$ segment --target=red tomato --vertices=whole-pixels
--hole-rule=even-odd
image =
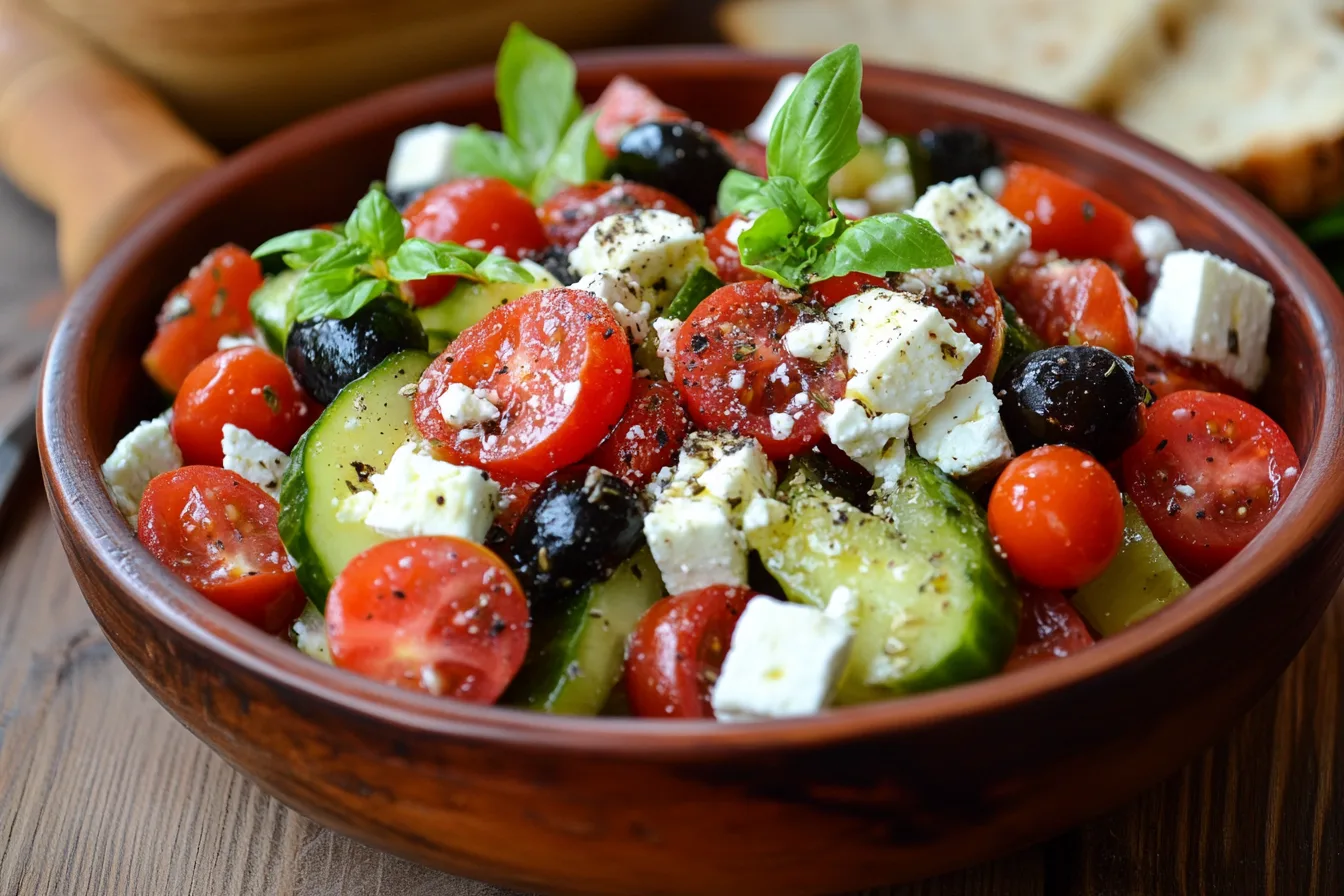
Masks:
[[[1087,453],[1067,446],[1042,446],[1011,460],[994,486],[988,504],[988,524],[1014,573],[1026,582],[1046,588],[1077,588],[1102,573],[1120,547],[1123,535],[1123,505],[1117,485],[1103,466]]]
[[[414,404],[417,425],[424,436],[436,442],[436,449],[449,460],[479,467],[494,473],[535,481],[590,454],[619,419],[630,395],[634,364],[627,339],[608,306],[589,292],[559,288],[535,292],[497,308],[461,334],[425,371]],[[496,393],[500,417],[480,427],[457,429],[446,422],[437,402],[452,381]]]
[[[1140,343],[1137,347],[1135,358],[1135,376],[1158,398],[1177,392],[1191,390],[1225,393],[1244,400],[1249,400],[1250,395],[1241,384],[1227,376],[1215,367],[1204,363],[1163,354]]]
[[[823,307],[828,308],[853,295],[871,288],[887,288],[889,283],[883,278],[860,272],[851,273],[808,284],[806,288],[806,294],[810,300],[818,303]]]
[[[997,370],[1002,353],[1006,327],[1001,301],[989,277],[982,276],[978,285],[970,281],[955,282],[930,276],[931,272],[923,272],[928,279],[921,298],[922,303],[937,308],[955,330],[964,334],[982,349],[964,373],[960,382],[968,382],[980,375],[992,379]],[[911,281],[924,279],[916,275],[905,278],[905,288],[909,288]]]
[[[641,209],[664,209],[699,223],[695,212],[683,202],[671,194],[656,188],[633,182],[613,183],[609,181],[595,181],[583,185],[566,188],[544,203],[536,212],[550,244],[568,251],[573,250],[583,235],[592,225],[609,216]]]
[[[488,251],[500,248],[509,258],[518,259],[526,252],[541,251],[547,246],[546,235],[531,203],[521,191],[502,179],[473,177],[455,180],[430,189],[404,212],[408,237],[417,237],[436,242],[449,241]],[[436,276],[404,285],[417,307],[431,305],[439,301],[451,291],[457,280],[455,276]]]
[[[532,498],[541,486],[540,482],[503,476],[494,473],[491,477],[499,486],[501,492],[499,509],[494,522],[511,535]]]
[[[1090,190],[1061,175],[1035,165],[1015,162],[1005,166],[1005,185],[997,201],[1014,215],[1032,227],[1032,248],[1038,251],[1056,251],[1063,257],[1073,259],[1100,258],[1118,265],[1122,269],[1131,288],[1142,291],[1147,281],[1145,260],[1133,237],[1134,218],[1118,206]]]
[[[662,599],[645,613],[628,641],[625,681],[631,710],[636,716],[656,718],[714,718],[709,695],[731,642],[732,633],[745,606],[757,594],[747,589],[734,586],[716,585]]]
[[[735,238],[730,238],[729,231],[738,222],[744,220],[742,215],[734,213],[723,219],[705,232],[705,245],[710,258],[714,264],[720,279],[727,283],[765,279],[762,275],[743,267]]]
[[[793,356],[783,346],[783,336],[800,321],[821,319],[811,308],[789,300],[776,284],[767,280],[726,285],[709,296],[694,311],[677,333],[674,381],[697,428],[728,430],[756,438],[772,459],[781,460],[811,448],[824,437],[820,415],[844,394],[847,371],[845,357],[839,348],[825,364]],[[784,433],[771,424],[771,415],[787,415],[792,422]]]
[[[522,588],[508,566],[488,549],[466,540],[448,536],[430,536],[391,541],[374,546],[355,557],[334,580],[328,598],[325,614],[333,665],[400,687],[486,705],[495,702],[523,663],[528,644],[528,609]]]
[[[231,472],[213,466],[188,466],[157,476],[147,485],[140,507],[137,537],[159,561],[213,603],[269,633],[280,634],[296,619],[307,602],[277,528],[279,504],[254,484]]]
[[[644,486],[663,468],[673,464],[690,428],[690,423],[675,388],[667,381],[636,378],[633,383],[629,401],[616,427],[587,459],[588,463],[613,473],[637,488]]]
[[[213,354],[191,371],[184,381],[173,405],[172,432],[188,464],[222,465],[223,461],[221,442],[224,424],[231,424],[247,431],[284,452],[289,452],[316,418],[320,409],[304,392],[283,360],[260,347],[242,346]]]
[[[1064,595],[1058,591],[1024,586],[1021,590],[1023,603],[1017,642],[1005,666],[1006,671],[1072,655],[1094,645],[1095,641],[1082,618]]]
[[[158,316],[156,335],[142,359],[144,367],[153,380],[166,391],[175,393],[191,370],[204,359],[215,353],[220,336],[248,333],[253,327],[247,300],[263,280],[260,265],[244,250],[230,243],[212,251],[169,296]]]
[[[1119,277],[1109,265],[1097,260],[1079,262],[1056,261],[1037,267],[1019,265],[1010,270],[1003,289],[1024,322],[1049,344],[1058,345],[1085,343],[1105,348],[1120,356],[1133,356],[1136,350],[1137,314],[1134,298]]]
[[[736,167],[759,177],[767,177],[767,152],[765,147],[746,138],[737,136],[712,128],[707,128],[709,133],[725,151]]]
[[[1122,457],[1126,490],[1162,548],[1189,579],[1205,578],[1231,559],[1264,528],[1293,489],[1301,463],[1286,433],[1268,416],[1250,404],[1225,394],[1185,390],[1160,398],[1148,409],[1146,432]]]
[[[598,112],[594,125],[594,131],[605,153],[609,156],[614,156],[620,140],[626,132],[636,125],[649,121],[677,121],[686,119],[685,113],[664,103],[649,89],[637,81],[625,75],[617,75],[608,85],[591,109]]]

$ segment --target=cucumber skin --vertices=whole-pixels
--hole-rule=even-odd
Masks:
[[[1125,500],[1124,536],[1120,550],[1100,576],[1079,588],[1071,598],[1075,607],[1087,622],[1104,637],[1109,637],[1145,619],[1184,596],[1191,588],[1157,543],[1150,529],[1131,501]]]
[[[268,277],[249,297],[249,310],[256,330],[260,333],[269,349],[283,357],[287,338],[288,310],[289,297],[297,284],[301,272],[287,269]]]

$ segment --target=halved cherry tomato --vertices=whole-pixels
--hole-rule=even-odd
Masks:
[[[720,144],[736,167],[759,177],[767,177],[767,152],[765,147],[747,138],[738,136],[713,128],[706,128],[710,135]]]
[[[1097,260],[1079,262],[1055,261],[1040,266],[1018,265],[1010,270],[1002,290],[1027,325],[1050,345],[1087,344],[1105,348],[1120,356],[1133,356],[1136,350],[1137,315],[1134,298],[1111,266]]]
[[[852,272],[840,276],[814,282],[807,285],[805,291],[808,298],[824,307],[828,308],[857,293],[873,288],[887,288],[888,284],[884,278],[860,272]]]
[[[486,547],[452,536],[430,536],[383,542],[356,556],[334,580],[326,606],[327,628],[333,665],[406,689],[482,704],[494,703],[520,668],[528,648],[528,609],[523,590],[509,567]]]
[[[253,327],[247,301],[263,280],[260,265],[246,251],[235,245],[229,244],[212,251],[169,296],[158,316],[156,335],[142,359],[145,369],[156,383],[167,392],[175,393],[191,370],[216,351],[221,336],[248,333]]]
[[[630,398],[622,416],[609,435],[587,459],[588,463],[613,473],[637,488],[644,486],[663,468],[672,465],[690,429],[690,423],[675,388],[666,381],[637,378],[633,383]]]
[[[1135,355],[1135,376],[1158,398],[1180,391],[1195,390],[1228,394],[1243,400],[1249,400],[1250,395],[1240,383],[1227,376],[1214,366],[1196,361],[1163,354],[1143,344],[1138,344]]]
[[[594,130],[601,147],[608,156],[614,156],[620,141],[626,132],[636,125],[649,121],[673,121],[684,120],[686,116],[684,112],[663,102],[647,87],[627,75],[617,75],[608,85],[590,110],[598,113],[594,123]]]
[[[1005,184],[997,201],[1011,213],[1028,224],[1032,230],[1032,248],[1041,252],[1053,250],[1068,259],[1099,258],[1116,264],[1124,271],[1127,284],[1142,293],[1147,282],[1145,260],[1133,236],[1134,218],[1115,204],[1064,176],[1036,165],[1014,162],[1004,167]]]
[[[269,633],[282,633],[303,609],[306,599],[278,531],[279,504],[255,485],[234,473],[212,466],[188,466],[157,476],[147,485],[140,507],[137,537],[160,562],[213,603]]]
[[[450,241],[486,251],[502,250],[509,258],[518,259],[528,252],[537,252],[547,248],[546,236],[529,199],[515,187],[502,179],[474,177],[455,180],[432,188],[407,208],[404,214],[408,237],[417,237],[436,242]],[[449,275],[432,277],[404,285],[417,307],[437,303],[452,290],[458,278]]]
[[[1267,525],[1297,483],[1301,463],[1286,433],[1261,410],[1229,395],[1186,390],[1160,398],[1148,409],[1146,432],[1123,456],[1125,488],[1166,554],[1192,580],[1205,578],[1231,559]]]
[[[1067,446],[1047,446],[1030,451],[1012,460],[997,480],[988,503],[988,524],[1014,574],[1029,583],[1047,588],[1077,588],[1099,575],[1118,551],[1123,537],[1123,504],[1114,480],[1099,462],[1084,452]]]
[[[714,292],[695,309],[677,334],[674,381],[697,428],[728,430],[756,438],[769,456],[780,461],[814,446],[824,437],[820,415],[844,394],[847,371],[843,352],[838,349],[824,365],[790,354],[783,345],[783,336],[797,323],[822,318],[810,307],[794,301],[773,282],[769,280],[730,284]],[[783,429],[778,422],[786,417]]]
[[[541,482],[505,476],[498,474],[492,474],[491,479],[497,483],[500,489],[499,507],[494,523],[511,535],[518,522],[534,495],[541,487]]]
[[[460,334],[424,373],[413,405],[419,430],[446,459],[510,476],[535,481],[590,454],[620,417],[631,392],[633,364],[629,343],[608,305],[588,292],[561,288],[535,292],[498,308]],[[477,427],[459,429],[447,424],[437,402],[452,381],[487,390],[500,413],[499,418]]]
[[[550,244],[567,251],[574,250],[583,234],[594,224],[612,215],[643,209],[662,209],[690,219],[698,224],[698,218],[692,209],[675,196],[659,189],[634,182],[593,181],[589,183],[564,189],[543,204],[536,212]]]
[[[241,346],[211,355],[188,374],[174,402],[171,429],[187,463],[219,466],[224,462],[221,442],[224,425],[230,423],[288,453],[316,418],[320,408],[306,395],[283,360],[258,346]]]
[[[707,251],[716,268],[718,277],[726,283],[765,279],[762,275],[743,267],[735,238],[729,234],[732,229],[743,226],[738,223],[744,220],[742,215],[735,213],[724,218],[705,232],[705,242]]]
[[[1094,645],[1095,641],[1082,618],[1065,596],[1059,591],[1028,586],[1021,589],[1023,603],[1017,642],[1005,666],[1006,671],[1073,655]]]
[[[955,330],[964,334],[980,347],[981,351],[963,374],[961,382],[967,382],[979,376],[994,378],[1002,352],[1006,327],[1001,301],[989,277],[980,275],[977,283],[973,280],[961,280],[956,274],[932,276],[933,272],[915,272],[916,276],[904,278],[903,285],[907,288],[921,280],[925,280],[925,288],[921,296],[921,303],[937,308]]]
[[[631,711],[637,716],[655,718],[714,718],[709,692],[721,669],[737,621],[748,602],[758,594],[744,588],[722,584],[662,599],[646,612],[639,622],[628,643],[625,680]]]

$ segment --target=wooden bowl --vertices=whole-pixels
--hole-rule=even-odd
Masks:
[[[1295,655],[1341,580],[1344,432],[1339,345],[1344,345],[1344,300],[1309,252],[1279,221],[1242,191],[1094,118],[946,78],[870,66],[865,79],[866,112],[895,131],[954,121],[980,124],[995,134],[1012,157],[1044,163],[1097,188],[1136,213],[1167,217],[1189,244],[1218,252],[1270,279],[1278,295],[1268,401],[1306,460],[1295,492],[1263,534],[1234,561],[1169,610],[1075,658],[931,694],[834,711],[814,718],[747,725],[566,718],[461,704],[401,691],[319,664],[235,619],[191,592],[138,545],[101,487],[98,465],[123,429],[153,409],[138,359],[164,295],[206,250],[228,239],[251,245],[274,233],[341,216],[382,171],[395,135],[408,125],[438,119],[494,122],[491,71],[473,70],[403,87],[307,121],[248,148],[177,195],[125,240],[77,292],[51,344],[43,379],[40,432],[43,468],[61,536],[85,596],[113,646],[143,684],[187,727],[280,800],[334,829],[422,863],[526,889],[612,893],[800,893],[847,890],[921,877],[1018,849],[1116,805],[1175,769],[1240,716]],[[753,116],[779,76],[804,62],[753,57],[730,49],[680,49],[583,55],[581,85],[590,98],[616,73],[630,72],[672,103],[718,126],[741,126]]]

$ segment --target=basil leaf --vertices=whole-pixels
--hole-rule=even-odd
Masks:
[[[360,275],[356,267],[340,267],[317,270],[310,267],[301,274],[289,299],[286,317],[291,322],[306,320],[320,315],[333,295],[340,295],[352,287]]]
[[[774,119],[767,147],[767,169],[772,179],[781,175],[795,178],[820,202],[826,201],[829,178],[860,152],[857,131],[862,112],[860,93],[862,67],[858,45],[849,44],[825,55],[811,66]]]
[[[699,267],[690,275],[663,313],[664,317],[685,321],[699,304],[712,293],[724,286],[723,281],[705,267]]]
[[[407,240],[393,257],[388,260],[388,271],[395,280],[402,282],[417,280],[436,275],[453,275],[481,282],[508,282],[531,283],[535,279],[525,268],[504,256],[473,249],[450,242],[436,243],[417,238]]]
[[[576,70],[573,62],[566,53],[554,44],[535,35],[516,21],[511,26],[501,47],[496,66],[496,95],[500,111],[503,133],[516,145],[532,172],[539,170],[551,156],[566,129],[578,114],[580,109],[575,92]]]
[[[843,227],[834,243],[819,260],[813,273],[813,279],[827,279],[855,271],[882,277],[889,273],[946,266],[954,263],[955,259],[942,236],[926,221],[904,213],[879,215],[852,222]]]
[[[771,208],[759,216],[749,228],[739,235],[738,246],[741,262],[748,268],[771,277],[792,288],[799,288],[806,280],[809,262],[805,252],[800,251],[798,225],[783,209]]]
[[[326,292],[308,298],[297,319],[304,320],[319,317],[342,319],[350,317],[370,302],[387,292],[389,285],[386,281],[370,277],[355,280],[343,290]]]
[[[267,240],[252,252],[252,258],[261,258],[280,253],[286,253],[284,262],[292,268],[302,267],[309,264],[334,245],[342,241],[342,237],[332,231],[316,229],[309,229],[290,232]],[[291,259],[300,262],[296,265]]]
[[[534,172],[522,158],[513,144],[501,134],[484,130],[477,125],[472,125],[460,134],[454,146],[454,170],[460,174],[502,178],[523,189],[528,189]]]
[[[405,238],[405,231],[401,215],[385,193],[378,189],[371,189],[359,202],[344,226],[347,238],[358,242],[368,248],[374,257],[386,259],[395,253]]]
[[[1299,236],[1306,242],[1310,244],[1317,244],[1340,239],[1344,239],[1344,204],[1343,204],[1309,221],[1299,228]]]
[[[805,225],[819,226],[830,220],[830,213],[826,206],[819,202],[796,180],[786,175],[768,179],[758,194],[747,202],[748,211],[762,211],[773,208],[785,211],[795,228]]]
[[[368,262],[371,257],[371,251],[368,247],[356,242],[343,241],[334,245],[315,259],[309,267],[309,273],[319,273],[347,270],[353,272],[359,266]]]
[[[473,273],[468,278],[484,282],[511,282],[528,284],[536,281],[533,275],[523,266],[503,255],[489,253],[482,261],[477,264]]]
[[[596,137],[594,129],[597,113],[591,112],[578,118],[571,124],[553,153],[538,172],[532,186],[532,198],[535,204],[540,204],[565,187],[582,184],[599,178],[605,169],[607,160]]]
[[[751,201],[760,191],[766,180],[739,169],[732,169],[724,177],[719,186],[717,197],[717,205],[721,215],[726,216],[732,213],[749,211],[744,204]]]

